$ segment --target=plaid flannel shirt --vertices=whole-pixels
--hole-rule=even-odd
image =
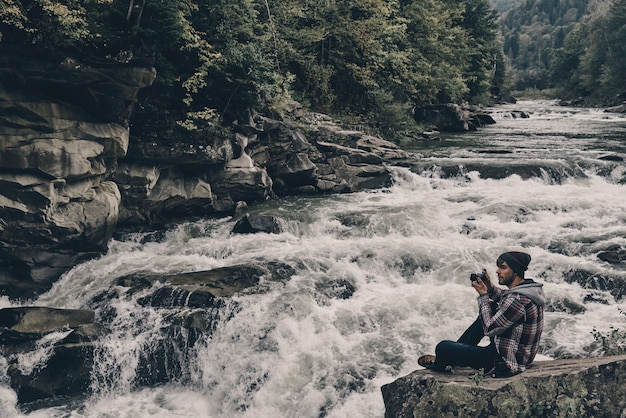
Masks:
[[[543,292],[540,285],[528,279],[525,283],[508,290],[495,287],[490,295],[480,295],[478,300],[483,329],[486,335],[493,339],[497,350],[512,373],[523,372],[536,356],[543,327]],[[529,286],[538,287],[540,295],[539,304],[527,295],[519,291]],[[499,304],[497,310],[492,311],[491,299]]]

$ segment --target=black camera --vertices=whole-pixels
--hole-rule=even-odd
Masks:
[[[481,278],[482,281],[485,282],[487,281],[487,277],[485,272],[480,272],[482,273],[472,273],[470,276],[470,280],[474,282],[477,281],[478,278]]]

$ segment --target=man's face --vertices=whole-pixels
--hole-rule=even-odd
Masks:
[[[511,268],[509,267],[507,263],[503,261],[499,261],[498,265],[498,269],[496,271],[498,279],[498,283],[501,285],[504,285],[508,287],[512,284],[515,278],[515,274]]]

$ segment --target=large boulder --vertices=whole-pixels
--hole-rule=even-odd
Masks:
[[[497,123],[492,116],[485,112],[479,107],[470,107],[466,105],[461,105],[448,103],[446,104],[438,104],[419,106],[414,109],[414,119],[417,123],[426,125],[432,127],[436,127],[439,131],[448,132],[461,132],[475,130],[480,127]]]
[[[218,171],[206,176],[206,181],[210,183],[213,191],[213,207],[216,211],[233,213],[239,201],[246,204],[263,201],[273,196],[273,180],[269,175],[265,168],[255,166],[250,168],[228,168]]]
[[[130,225],[146,225],[162,219],[182,218],[186,216],[201,215],[213,212],[213,195],[210,184],[204,180],[201,176],[189,174],[176,165],[148,165],[137,163],[121,162],[118,166],[113,178],[120,189],[123,196],[119,220],[121,224]]]
[[[268,233],[280,233],[283,229],[281,225],[282,221],[280,218],[273,215],[265,214],[246,214],[237,221],[232,230],[233,233],[243,234],[263,232]]]
[[[456,104],[437,104],[417,107],[414,110],[414,118],[417,123],[435,126],[439,131],[457,132],[461,132],[470,130],[469,120],[470,116],[469,112]]]
[[[43,307],[0,308],[0,353],[10,359],[7,372],[12,388],[16,391],[18,403],[24,404],[40,400],[83,394],[89,391],[94,347],[94,341],[103,334],[101,327],[94,322],[95,316],[93,311],[77,309],[59,309]],[[43,348],[47,353],[47,357],[41,358],[34,364],[23,355]]]
[[[300,126],[313,145],[308,151],[309,158],[316,165],[316,191],[323,193],[344,193],[388,187],[391,183],[391,174],[385,163],[413,159],[414,155],[403,150],[391,142],[364,133],[360,131],[348,130],[324,118],[305,126]]]
[[[274,192],[281,195],[296,194],[307,187],[313,191],[317,180],[317,168],[309,158],[308,151],[312,146],[305,136],[298,130],[283,122],[260,116],[251,122],[250,130],[249,149],[250,157],[260,166],[265,167],[268,174],[272,179]]]
[[[626,398],[622,389],[626,383],[626,355],[621,356],[536,362],[523,373],[510,378],[496,379],[482,375],[471,369],[458,368],[452,373],[434,373],[428,370],[419,370],[386,385],[381,388],[386,410],[384,418],[456,417],[463,416],[511,418],[523,416],[534,417],[623,417],[626,410]]]
[[[318,188],[331,192],[351,192],[359,190],[373,189],[391,186],[391,174],[384,165],[382,158],[371,152],[359,150],[328,142],[317,141],[316,145],[322,156],[318,164],[320,171],[318,183]]]

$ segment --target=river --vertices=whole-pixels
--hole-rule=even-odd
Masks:
[[[297,273],[288,281],[262,283],[262,291],[238,295],[223,308],[228,311],[211,336],[197,343],[186,355],[189,372],[185,382],[140,390],[133,386],[138,355],[155,338],[162,315],[157,309],[140,308],[131,300],[114,301],[118,315],[111,323],[112,335],[103,341],[93,379],[94,396],[65,405],[20,413],[14,393],[0,373],[0,415],[4,417],[141,418],[147,417],[252,418],[383,417],[384,409],[380,387],[418,368],[417,356],[432,352],[438,340],[456,338],[477,315],[476,294],[469,284],[469,274],[485,268],[495,277],[495,258],[505,250],[524,250],[533,256],[527,275],[542,283],[547,297],[546,322],[539,357],[544,359],[600,355],[591,331],[626,327],[626,300],[616,297],[626,278],[626,264],[604,262],[597,256],[613,248],[626,249],[626,124],[624,115],[610,114],[594,109],[560,107],[550,101],[522,101],[490,110],[498,123],[470,133],[442,136],[441,141],[424,141],[411,149],[422,157],[409,164],[392,167],[394,182],[389,189],[326,197],[297,197],[268,202],[250,209],[254,212],[275,214],[284,220],[281,234],[231,235],[235,218],[206,219],[174,225],[158,240],[144,240],[139,233],[111,241],[108,254],[75,267],[33,304],[79,309],[122,275],[143,271],[170,273],[204,270],[248,262],[277,261],[291,265]],[[511,117],[512,110],[525,110],[530,118]],[[8,300],[0,298],[0,307],[12,306]],[[3,371],[8,359],[0,358]]]

